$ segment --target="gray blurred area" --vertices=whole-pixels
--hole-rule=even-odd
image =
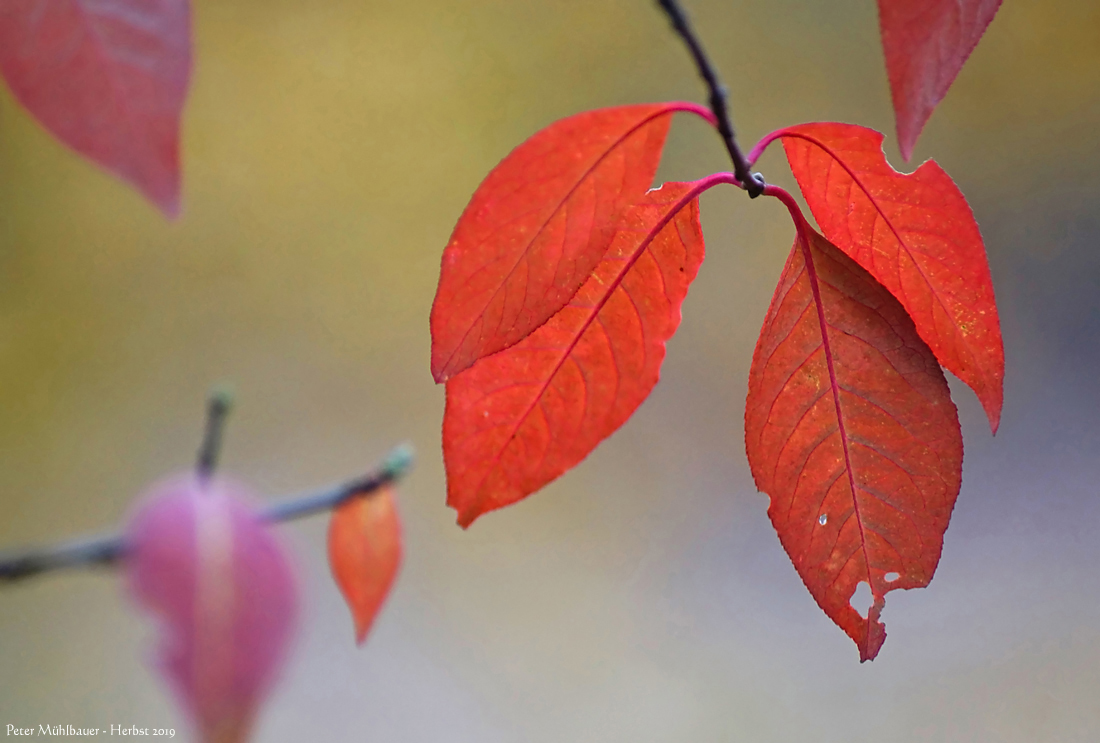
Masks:
[[[889,636],[878,660],[860,666],[855,645],[817,608],[781,548],[749,473],[743,449],[743,409],[751,350],[794,234],[780,204],[719,188],[702,199],[708,257],[689,296],[658,387],[629,423],[572,472],[523,503],[485,517],[464,533],[447,507],[439,441],[444,392],[430,378],[428,318],[443,247],[471,192],[501,157],[541,126],[586,108],[704,96],[687,55],[652,2],[196,0],[196,73],[185,121],[183,218],[169,224],[134,192],[57,145],[4,92],[0,93],[0,547],[33,544],[114,527],[149,482],[191,464],[201,431],[203,398],[212,385],[229,379],[239,392],[223,466],[272,497],[359,474],[400,440],[412,441],[421,458],[399,493],[408,555],[396,589],[364,648],[354,648],[350,618],[326,571],[323,518],[284,529],[299,556],[307,612],[300,643],[258,727],[256,740],[626,743],[840,741],[1082,742],[1100,740],[1100,178],[1100,6],[1093,0],[1008,0],[918,144],[914,163],[933,157],[960,183],[984,231],[1000,308],[1007,355],[1006,401],[1000,433],[992,438],[974,394],[952,379],[967,444],[962,489],[936,578],[926,590],[890,593],[884,615]],[[0,724],[188,728],[146,660],[153,646],[153,624],[130,609],[116,573],[74,571],[0,589]],[[886,155],[900,167],[874,2],[700,0],[687,3],[731,90],[735,123],[745,146],[772,129],[805,121],[849,120],[887,132]],[[698,121],[675,122],[660,179],[692,179],[729,167],[718,140]],[[770,181],[793,186],[778,146],[758,166]]]

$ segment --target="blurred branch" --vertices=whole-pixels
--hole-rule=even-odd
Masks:
[[[62,568],[101,566],[111,566],[126,556],[127,546],[122,535],[115,534],[96,538],[84,538],[25,552],[0,556],[0,582],[12,582]],[[258,514],[261,519],[272,522],[283,522],[330,510],[352,497],[368,495],[405,475],[413,464],[414,452],[407,444],[395,447],[378,467],[361,477],[330,488],[289,498],[261,510]]]
[[[226,419],[232,407],[233,399],[232,394],[226,387],[214,390],[208,399],[206,426],[203,441],[197,457],[196,470],[201,480],[209,479],[215,470],[220,453],[223,433]]]
[[[751,174],[749,163],[737,144],[728,109],[728,90],[719,78],[716,70],[706,53],[678,0],[658,0],[658,3],[668,16],[674,29],[686,44],[701,75],[709,90],[709,105],[717,120],[717,127],[733,163],[734,173],[741,188],[748,192],[752,199],[762,194],[766,184],[761,174]]]

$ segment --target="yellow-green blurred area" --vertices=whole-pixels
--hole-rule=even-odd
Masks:
[[[967,443],[963,485],[936,578],[928,589],[889,594],[884,615],[889,637],[877,661],[860,666],[855,646],[815,605],[781,548],[745,464],[742,421],[750,354],[794,233],[781,205],[721,187],[702,199],[708,256],[688,298],[657,389],[635,416],[580,466],[528,500],[460,530],[446,505],[440,444],[443,392],[430,378],[428,318],[443,247],[470,194],[503,155],[543,125],[588,108],[671,99],[706,100],[688,56],[653,2],[378,2],[358,0],[195,0],[195,79],[184,119],[184,214],[171,224],[133,191],[58,145],[4,92],[0,94],[0,546],[16,547],[116,528],[149,482],[191,464],[201,435],[203,398],[214,384],[231,381],[239,399],[227,433],[224,467],[272,498],[358,475],[404,439],[418,448],[418,467],[399,489],[408,556],[394,592],[363,649],[353,646],[351,621],[325,567],[323,517],[283,528],[299,556],[307,616],[293,657],[257,729],[257,740],[549,742],[812,741],[1093,741],[1100,730],[1100,381],[1100,6],[1092,0],[1008,0],[919,142],[914,163],[934,156],[966,193],[985,234],[1007,347],[1006,405],[995,439],[971,391],[952,380]],[[131,611],[117,573],[74,571],[0,589],[0,725],[188,727],[146,659],[153,648],[152,623]],[[745,148],[769,130],[806,121],[849,121],[887,132],[886,154],[900,168],[874,2],[696,0],[687,4],[731,91],[734,120]],[[659,178],[694,179],[729,167],[718,139],[698,120],[676,121]],[[778,146],[758,166],[770,182],[792,184]]]

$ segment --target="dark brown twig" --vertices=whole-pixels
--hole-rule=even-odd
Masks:
[[[232,395],[227,389],[221,388],[211,393],[208,402],[205,432],[202,444],[197,457],[196,470],[201,479],[206,480],[211,476],[216,468],[221,449],[221,444],[225,421],[232,406]]]
[[[691,26],[686,14],[677,0],[658,0],[658,3],[668,16],[674,29],[686,44],[704,81],[709,89],[709,105],[717,120],[717,128],[731,158],[735,175],[743,189],[748,192],[752,199],[762,194],[766,184],[760,173],[751,173],[749,164],[737,144],[728,109],[728,91],[720,80],[714,67],[703,48],[701,42]]]

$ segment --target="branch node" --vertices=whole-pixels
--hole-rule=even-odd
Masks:
[[[744,187],[752,200],[763,194],[767,184],[762,174],[758,172],[751,173],[750,182],[746,183]]]

